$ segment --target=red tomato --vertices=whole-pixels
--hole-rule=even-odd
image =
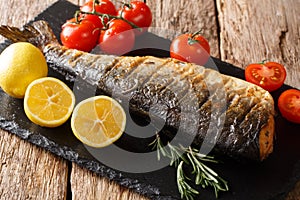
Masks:
[[[99,45],[102,51],[109,54],[122,55],[131,51],[134,45],[135,41],[135,35],[131,25],[130,25],[124,21],[119,19],[115,19],[111,21],[110,21],[108,25],[109,25],[108,29],[101,32],[99,39]]]
[[[83,14],[85,15],[80,15],[81,18],[84,18],[88,20],[94,24],[96,28],[97,27],[98,29],[102,29],[103,27],[103,25],[101,19],[100,20],[99,16],[87,14]]]
[[[109,0],[99,0],[95,2],[95,11],[99,13],[113,15],[113,16],[117,15],[117,12],[115,7],[113,3]],[[89,14],[85,15],[85,18],[93,22],[97,27],[102,28],[103,26],[102,22],[99,16],[95,15],[94,15]],[[91,1],[87,1],[83,6],[81,6],[80,10],[86,12],[92,12],[93,10],[93,0],[89,0]],[[105,23],[107,23],[108,19],[107,20],[106,18]]]
[[[69,20],[62,26],[62,30],[60,34],[60,37],[63,45],[69,48],[76,49],[88,52],[92,50],[96,45],[98,40],[99,34],[100,33],[99,29],[95,27],[95,25],[91,22],[85,19],[80,20],[80,22],[76,23],[76,21],[74,17],[73,19]]]
[[[195,63],[200,65],[204,65],[208,60],[210,56],[210,47],[208,41],[202,36],[197,33],[193,34],[183,34],[174,39],[171,44],[170,49],[170,56],[179,60],[187,62]]]
[[[133,1],[128,5],[123,6],[123,8],[118,11],[118,15],[122,16],[125,19],[133,23],[139,27],[143,29],[140,30],[135,30],[136,35],[140,35],[146,31],[151,24],[152,22],[152,14],[150,8],[144,2],[138,1]]]
[[[248,65],[245,70],[245,77],[247,81],[255,84],[261,87],[270,92],[274,91],[282,86],[285,80],[286,76],[286,71],[283,65],[280,64],[275,62],[263,62],[261,63],[257,63]]]
[[[290,89],[285,91],[280,95],[280,96],[278,100],[278,106],[281,113],[283,117],[292,122],[300,124],[300,91],[295,89]]]

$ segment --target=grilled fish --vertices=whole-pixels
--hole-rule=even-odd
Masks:
[[[43,21],[36,21],[22,29],[6,26],[0,26],[0,34],[14,42],[27,41],[39,47],[43,52],[50,67],[65,76],[71,75],[80,77],[91,84],[96,84],[99,90],[120,100],[127,98],[131,110],[143,117],[149,118],[149,113],[157,119],[163,119],[165,127],[183,132],[187,138],[192,138],[193,145],[200,146],[204,144],[211,144],[214,151],[230,157],[262,161],[273,151],[274,125],[274,103],[272,97],[268,92],[257,86],[239,79],[218,73],[217,71],[194,64],[182,62],[171,58],[159,58],[151,56],[127,56],[97,55],[67,48],[60,45],[47,22]]]

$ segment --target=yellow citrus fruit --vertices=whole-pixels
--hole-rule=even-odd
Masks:
[[[3,90],[5,92],[11,96],[17,98],[23,98],[25,93],[26,89],[31,82],[36,79],[47,76],[48,72],[48,67],[44,56],[40,50],[32,44],[25,42],[20,42],[9,45],[1,54],[0,57],[0,86]]]
[[[71,115],[75,104],[75,97],[73,93],[67,85],[61,81],[55,78],[49,77],[45,77],[33,81],[29,85],[26,91],[24,99],[24,109],[27,116],[34,123],[44,127],[56,127],[61,125],[66,122]]]
[[[96,96],[87,99],[79,103],[75,108],[72,115],[71,120],[71,127],[74,134],[81,142],[89,146],[96,147],[103,147],[107,146],[111,144],[120,138],[125,128],[126,120],[126,115],[123,109],[119,103],[113,99],[109,97],[105,96]]]

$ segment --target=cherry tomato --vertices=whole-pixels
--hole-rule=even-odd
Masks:
[[[94,15],[86,14],[81,14],[80,17],[83,18],[84,18],[93,23],[95,26],[96,27],[99,29],[102,29],[103,27],[102,21],[101,20],[98,16]]]
[[[204,65],[208,60],[210,56],[210,46],[208,42],[203,36],[197,33],[193,34],[183,34],[174,39],[171,44],[170,49],[170,56],[179,60],[187,62],[195,63],[200,65]]]
[[[95,2],[95,11],[99,13],[113,15],[113,16],[117,15],[117,11],[113,3],[109,0],[99,0]],[[85,18],[93,22],[97,27],[102,28],[103,26],[102,22],[99,16],[95,15],[87,14],[86,13]],[[93,0],[89,0],[91,1],[87,1],[84,5],[80,7],[80,10],[86,12],[92,12],[93,10]],[[107,23],[108,19],[104,19],[105,23]]]
[[[60,34],[60,37],[63,45],[69,48],[80,50],[88,52],[90,51],[96,46],[98,39],[100,31],[93,23],[85,19],[80,19],[78,23],[77,23],[75,18],[69,20],[62,26],[62,30]]]
[[[263,62],[261,63],[257,63],[248,65],[245,70],[245,77],[247,81],[255,84],[261,87],[270,92],[276,90],[282,86],[285,80],[286,76],[286,71],[283,65],[280,64],[275,62]]]
[[[134,45],[135,41],[135,35],[133,30],[131,26],[123,20],[118,19],[114,19],[108,23],[108,29],[101,32],[99,39],[99,45],[102,51],[109,54],[122,55],[131,51]]]
[[[300,124],[300,91],[295,89],[288,89],[281,94],[278,100],[278,106],[281,113],[283,117],[292,122]]]
[[[125,19],[133,23],[142,29],[135,30],[136,35],[140,35],[145,32],[146,32],[149,26],[151,25],[152,21],[152,14],[150,8],[144,2],[138,1],[133,1],[129,3],[131,4],[126,5],[126,4],[118,11],[118,15],[122,16]]]

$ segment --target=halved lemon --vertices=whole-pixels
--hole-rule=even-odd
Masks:
[[[74,134],[81,142],[89,146],[94,147],[104,147],[109,145],[119,139],[124,131],[126,123],[126,115],[124,110],[118,102],[111,98],[107,96],[95,96],[82,101],[76,106],[73,112],[71,119],[71,127]]]
[[[50,77],[44,77],[36,80],[30,83],[25,93],[24,102],[24,109],[27,116],[34,123],[44,127],[56,127],[61,125],[66,122],[71,115],[75,104],[75,97],[73,93],[67,85],[63,82],[58,79]]]

